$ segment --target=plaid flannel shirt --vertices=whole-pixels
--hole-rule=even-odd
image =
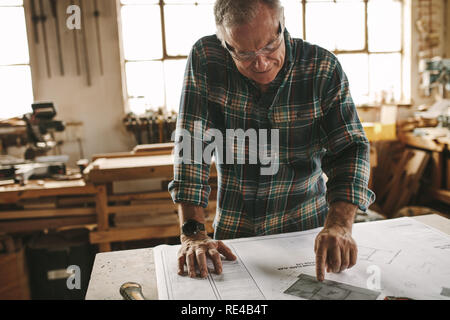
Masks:
[[[369,171],[369,144],[358,117],[349,89],[348,80],[336,57],[327,50],[299,39],[291,38],[286,29],[284,35],[286,50],[284,65],[266,93],[262,94],[254,82],[240,73],[231,57],[215,35],[203,37],[192,48],[187,63],[176,130],[183,129],[195,136],[194,129],[204,131],[213,128],[219,130],[225,135],[225,129],[279,129],[279,169],[274,175],[260,175],[260,164],[216,163],[218,176],[216,216],[214,222],[214,239],[225,239],[306,230],[323,225],[331,202],[346,201],[357,205],[363,212],[375,200],[375,194],[368,189]],[[210,165],[204,163],[174,164],[174,178],[167,187],[175,203],[183,202],[206,207],[211,189],[208,183]],[[204,148],[208,143],[202,142]]]

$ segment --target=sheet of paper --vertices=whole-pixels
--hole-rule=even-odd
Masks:
[[[213,264],[209,261],[210,272],[207,279],[194,279],[177,275],[177,254],[179,246],[162,245],[154,248],[154,252],[159,298],[180,300],[211,299],[251,300],[270,299],[304,299],[300,296],[284,293],[298,281],[301,274],[315,278],[315,255],[313,250],[314,240],[321,228],[311,230],[260,237],[244,238],[224,241],[238,257],[236,261],[223,260],[223,273],[217,276],[213,271]],[[327,273],[325,279],[349,286],[380,292],[377,299],[382,299],[386,296],[398,296],[416,299],[450,299],[448,292],[450,285],[450,236],[413,219],[405,217],[396,219],[354,224],[353,236],[358,245],[358,261],[354,267],[338,274]]]

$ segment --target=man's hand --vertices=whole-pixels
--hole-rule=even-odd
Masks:
[[[331,205],[324,227],[316,238],[314,249],[316,256],[316,275],[318,281],[323,281],[325,276],[325,271],[337,273],[342,271],[355,265],[357,258],[357,245],[351,235],[353,220],[356,213],[357,206],[344,202],[336,202]]]
[[[181,242],[181,247],[178,253],[178,275],[184,275],[184,266],[186,263],[188,274],[191,278],[196,278],[196,265],[200,272],[200,277],[204,278],[208,275],[207,262],[207,257],[209,257],[213,262],[216,274],[222,274],[222,264],[220,254],[224,255],[226,259],[235,261],[236,257],[232,252],[222,241],[218,241],[212,240],[205,232],[201,232],[193,236],[189,237],[182,234],[180,238]]]

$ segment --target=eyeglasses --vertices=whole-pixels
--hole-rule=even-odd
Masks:
[[[262,48],[257,51],[238,51],[233,47],[229,45],[225,40],[224,42],[224,46],[227,50],[232,56],[234,58],[238,60],[246,62],[254,60],[258,55],[268,56],[278,50],[281,45],[283,38],[283,33],[284,29],[280,21],[276,39],[272,40],[269,44]]]

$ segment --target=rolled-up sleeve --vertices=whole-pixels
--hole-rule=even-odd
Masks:
[[[208,104],[207,91],[208,93],[206,67],[204,61],[201,56],[202,49],[200,43],[196,43],[191,51],[187,61],[176,128],[175,140],[173,180],[168,184],[168,189],[174,202],[178,204],[182,202],[204,207],[208,206],[208,200],[211,189],[208,183],[210,169],[210,165],[204,162],[202,156],[205,145],[202,138],[205,131],[210,127],[207,104]],[[183,149],[190,144],[190,150]]]
[[[324,116],[321,125],[326,137],[326,153],[322,160],[322,168],[328,178],[327,185],[327,200],[329,204],[338,201],[345,201],[356,205],[365,212],[375,199],[375,195],[368,187],[370,172],[370,145],[357,114],[356,108],[350,93],[348,80],[340,64],[334,55],[329,55],[327,64],[329,72],[322,86],[321,100]]]

